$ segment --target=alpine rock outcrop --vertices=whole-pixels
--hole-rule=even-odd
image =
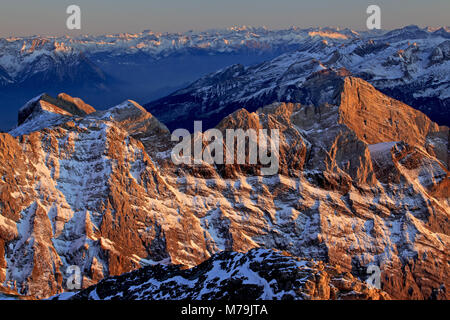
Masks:
[[[278,102],[230,112],[217,126],[220,131],[229,128],[255,128],[278,129],[280,133],[279,172],[272,176],[260,176],[258,166],[206,164],[174,166],[170,157],[173,145],[168,128],[134,101],[127,101],[108,110],[98,111],[78,99],[62,94],[55,98],[45,95],[38,96],[20,110],[20,124],[9,133],[0,133],[0,284],[8,290],[38,298],[45,298],[65,292],[69,266],[79,266],[82,276],[82,287],[87,288],[105,278],[138,269],[138,271],[104,281],[97,286],[77,294],[79,298],[114,297],[127,290],[132,298],[179,298],[189,294],[199,298],[200,287],[221,286],[208,272],[214,267],[238,274],[236,281],[243,281],[247,268],[255,276],[270,280],[270,263],[260,257],[272,257],[287,268],[300,267],[292,276],[292,282],[282,290],[255,288],[255,293],[273,292],[273,297],[293,288],[293,297],[344,297],[349,291],[335,285],[343,277],[355,285],[355,295],[364,298],[371,296],[409,299],[448,298],[449,278],[449,129],[433,122],[421,112],[385,95],[364,80],[349,76],[342,70],[315,73],[308,79],[304,90],[309,98],[305,103]],[[380,267],[382,293],[365,287],[368,265]],[[158,289],[155,283],[171,283],[169,288],[177,288],[171,296]],[[301,259],[285,258],[264,249],[281,250]],[[319,276],[325,265],[339,270]],[[169,278],[179,279],[178,275],[190,280],[185,283],[172,283]],[[219,289],[210,291],[211,297],[219,297],[224,293]],[[195,281],[196,271],[204,274],[203,281]],[[149,291],[130,290],[131,283]],[[180,265],[195,271],[183,271],[172,265]],[[315,273],[316,281],[306,281]]]
[[[449,54],[450,36],[444,29],[432,32],[412,26],[377,35],[354,35],[347,40],[316,36],[305,41],[298,49],[279,56],[272,60],[249,66],[237,64],[208,75],[179,90],[168,96],[145,105],[146,109],[157,117],[172,130],[181,123],[185,125],[192,123],[192,118],[203,119],[210,127],[214,127],[225,116],[243,106],[252,112],[265,105],[278,101],[317,105],[324,102],[335,103],[332,93],[336,86],[329,82],[322,82],[321,75],[325,73],[336,73],[363,78],[384,93],[420,110],[434,121],[442,125],[450,126],[449,101],[450,65]],[[319,96],[316,92],[327,93],[327,88],[316,87],[329,85],[328,94]]]
[[[235,102],[233,112],[244,102],[254,102],[252,109],[277,101],[277,97],[289,99],[284,101],[303,103],[305,98],[300,89],[307,76],[312,72],[331,67],[335,69],[344,67],[355,76],[363,78],[385,93],[424,112],[434,121],[442,125],[449,125],[449,62],[448,47],[450,39],[449,27],[435,29],[412,26],[390,31],[358,32],[350,29],[322,28],[271,30],[246,26],[200,32],[172,33],[160,33],[148,31],[132,34],[125,33],[94,36],[89,35],[52,37],[48,36],[12,37],[0,39],[0,97],[6,110],[0,122],[0,128],[8,130],[15,124],[16,108],[43,91],[55,94],[64,90],[83,97],[100,109],[115,105],[129,97],[146,103],[161,98],[212,72],[239,63],[244,66],[234,66],[221,73],[206,78],[185,90],[178,92],[167,99],[148,105],[149,110],[172,130],[173,119],[167,119],[163,112],[171,114],[174,109],[170,105],[176,102],[195,102],[197,107],[206,108],[223,100],[222,109]],[[225,112],[214,119],[213,127],[229,113]],[[160,110],[158,106],[168,104],[169,110]],[[192,107],[182,113],[197,112]]]
[[[97,284],[79,292],[64,293],[50,299],[55,300],[159,300],[163,299],[174,300],[261,300],[310,299],[314,300],[323,299],[331,299],[348,300],[355,299],[378,300],[390,300],[389,295],[360,281],[348,272],[343,272],[338,268],[319,262],[304,260],[290,256],[285,253],[260,248],[253,249],[247,253],[223,252],[216,254],[205,262],[189,270],[184,270],[177,266],[166,266],[158,265],[145,267],[133,272],[103,280]]]

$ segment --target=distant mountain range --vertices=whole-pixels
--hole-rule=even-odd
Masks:
[[[437,121],[444,123],[437,115],[448,109],[448,72],[444,72],[448,66],[448,45],[442,44],[442,48],[437,47],[449,37],[449,28],[434,29],[411,26],[392,31],[358,32],[350,29],[324,28],[269,30],[263,28],[243,27],[176,34],[166,34],[147,31],[136,34],[121,34],[97,36],[61,37],[13,37],[0,40],[0,97],[4,109],[0,127],[5,130],[15,125],[17,109],[34,96],[46,92],[55,95],[61,91],[85,97],[86,101],[103,109],[117,104],[130,97],[143,103],[163,97],[214,71],[237,63],[249,66],[269,60],[288,52],[303,52],[302,58],[316,59],[322,63],[329,62],[330,67],[345,66],[353,73],[359,74],[387,93],[424,111]],[[403,53],[395,56],[397,51],[406,49],[408,40],[411,45],[415,42],[419,44],[419,51],[413,54],[414,61],[407,61]],[[328,60],[335,50],[343,57],[333,62]],[[420,88],[413,98],[409,91],[413,86]],[[378,71],[373,69],[386,61],[392,67],[384,66]],[[429,55],[433,55],[433,67],[428,68]],[[370,62],[366,68],[358,69],[363,62]],[[405,79],[405,86],[401,85],[403,74],[410,78]],[[366,45],[371,38],[376,45]],[[386,79],[395,81],[392,87]],[[299,79],[305,71],[299,70]]]
[[[337,33],[320,32],[317,37],[304,39],[301,46],[294,51],[282,55],[270,61],[251,66],[235,65],[206,76],[194,82],[190,86],[144,106],[172,130],[178,127],[192,128],[193,119],[202,119],[205,126],[213,127],[226,115],[242,107],[254,112],[258,107],[278,101],[303,103],[307,105],[334,104],[333,90],[321,90],[325,87],[334,88],[333,82],[323,82],[321,75],[330,74],[345,76],[352,75],[367,80],[379,90],[422,111],[439,124],[450,125],[450,34],[445,28],[433,31],[412,26],[376,35],[371,34]]]
[[[280,298],[315,299],[449,299],[450,135],[448,124],[449,104],[449,29],[432,30],[410,26],[398,30],[361,33],[331,28],[273,31],[251,28],[238,28],[200,33],[122,35],[70,38],[28,38],[0,39],[0,103],[5,113],[13,98],[22,98],[49,85],[50,93],[36,93],[19,107],[10,108],[18,122],[0,136],[0,299],[28,298],[83,299]],[[279,152],[272,153],[280,168],[271,176],[261,174],[262,164],[174,164],[170,156],[174,146],[170,130],[177,128],[190,128],[197,119],[204,120],[203,129],[213,126],[223,134],[229,129],[279,130]],[[105,109],[105,105],[121,97],[139,83],[134,92],[149,91],[150,83],[177,85],[220,64],[228,66],[203,76],[180,90],[143,106],[130,99]],[[65,93],[53,94],[61,85],[101,99],[101,108]],[[77,266],[81,273],[81,290],[67,293],[70,266]],[[370,266],[379,267],[381,291],[366,284]],[[228,65],[230,61],[245,59],[249,63]],[[186,136],[195,145],[200,136]],[[205,136],[200,145],[205,150],[207,143]],[[231,150],[225,144],[223,154]]]

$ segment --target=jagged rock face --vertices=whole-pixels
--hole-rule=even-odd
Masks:
[[[18,126],[9,133],[16,136],[28,133],[60,123],[64,119],[68,119],[74,116],[85,116],[96,111],[93,107],[87,104],[82,100],[78,98],[74,98],[64,93],[59,94],[56,99],[44,93],[34,98],[27,103],[19,110],[18,119]]]
[[[430,57],[430,60],[432,64],[436,64],[443,63],[446,61],[450,60],[450,40],[446,40],[448,41],[443,42],[436,47],[433,51]]]
[[[288,299],[313,300],[331,299],[336,300],[364,299],[369,300],[386,300],[390,299],[389,295],[362,282],[347,272],[342,272],[338,268],[319,262],[303,260],[275,251],[264,249],[254,249],[245,254],[233,252],[223,252],[215,255],[207,261],[192,269],[183,270],[178,266],[164,266],[160,265],[145,267],[139,270],[116,277],[106,279],[88,289],[75,293],[67,293],[51,298],[55,300],[157,300],[163,299],[176,300],[280,300]]]
[[[401,141],[425,147],[427,136],[431,134],[439,131],[439,126],[431,121],[422,113],[409,107],[402,103],[378,92],[368,83],[358,78],[346,77],[344,83],[344,88],[341,93],[340,110],[341,122],[345,123],[357,134],[359,138],[370,144],[374,144],[389,141]]]
[[[158,100],[146,104],[145,108],[173,130],[181,126],[185,127],[192,123],[192,119],[203,119],[207,127],[214,127],[227,115],[243,107],[250,111],[256,111],[259,107],[279,101],[298,103],[317,106],[326,102],[333,104],[335,96],[332,94],[337,87],[337,77],[322,77],[326,74],[353,75],[369,82],[379,90],[421,111],[434,121],[442,125],[450,125],[449,105],[450,101],[448,86],[450,82],[449,41],[445,30],[431,34],[418,28],[414,29],[406,28],[378,36],[362,37],[349,42],[343,41],[338,44],[328,40],[320,42],[311,41],[295,51],[283,54],[270,61],[247,67],[235,65],[203,77],[186,87]]]
[[[8,288],[2,287],[0,287],[0,300],[35,300],[33,297],[20,295],[20,294],[15,291]]]
[[[449,169],[448,160],[448,139],[449,131],[448,127],[440,127],[429,119],[423,113],[411,108],[408,106],[377,91],[368,83],[358,78],[351,77],[347,77],[344,82],[344,87],[341,94],[340,101],[340,122],[345,123],[360,139],[368,144],[374,144],[389,141],[402,141],[422,148],[432,155],[436,156]],[[434,143],[435,140],[442,142]]]
[[[170,146],[167,142],[170,140],[170,132],[165,125],[158,121],[154,116],[149,113],[141,106],[134,101],[128,100],[121,104],[99,114],[100,119],[111,120],[117,123],[133,137],[140,140],[144,145],[147,151],[150,153],[162,152],[167,151]]]
[[[74,98],[64,93],[62,93],[58,95],[57,100],[54,104],[58,105],[58,101],[62,108],[63,108],[70,112],[74,115],[78,115],[83,116],[89,114],[90,114],[96,111],[93,107],[87,104],[82,100],[78,98]]]
[[[280,130],[280,172],[273,176],[264,176],[236,165],[224,166],[206,165],[176,166],[170,161],[171,140],[166,127],[131,100],[105,112],[95,112],[84,116],[58,117],[47,129],[45,121],[32,133],[25,123],[14,130],[16,138],[6,133],[1,135],[0,196],[0,281],[5,286],[42,299],[66,290],[67,268],[74,264],[81,268],[84,289],[106,276],[116,275],[154,263],[173,264],[194,267],[222,250],[243,252],[260,247],[284,250],[295,256],[328,262],[364,280],[367,266],[373,263],[381,268],[381,288],[394,298],[448,298],[449,192],[448,164],[443,152],[448,149],[448,128],[435,125],[418,112],[382,95],[366,82],[353,78],[337,77],[336,87],[327,88],[336,103],[311,106],[288,103],[276,103],[251,112],[240,110],[223,119],[218,128],[260,128]],[[370,127],[364,135],[364,119]]]
[[[19,188],[19,192],[2,191],[12,197],[15,206],[21,207],[16,213],[22,212],[22,216],[6,215],[6,226],[11,225],[23,231],[18,240],[4,246],[7,271],[3,273],[7,281],[16,281],[19,292],[45,297],[61,289],[66,266],[78,264],[86,275],[85,286],[97,281],[107,274],[116,275],[134,269],[142,264],[141,258],[160,260],[164,259],[164,235],[150,213],[153,204],[146,197],[142,198],[141,194],[151,195],[156,201],[158,192],[169,196],[170,192],[160,179],[142,145],[117,128],[101,123],[92,123],[88,121],[76,124],[87,128],[83,130],[70,123],[57,129],[22,137],[25,148],[29,148],[30,153],[22,152],[20,146],[15,147],[26,159],[22,168],[15,166],[15,170],[10,170],[11,178],[5,177],[6,185]],[[29,194],[25,190],[26,181],[22,184],[20,178],[29,175]],[[123,185],[128,185],[130,194],[124,195]],[[148,227],[145,233],[138,230],[144,225]],[[184,241],[190,241],[187,235],[179,238]],[[5,241],[14,236],[7,233]]]
[[[39,113],[46,111],[52,113],[63,115],[74,116],[74,115],[83,116],[92,113],[96,111],[93,107],[87,104],[82,100],[78,98],[74,98],[64,93],[59,94],[56,99],[45,93],[33,99],[19,110],[18,125],[20,125],[29,120]]]
[[[202,87],[207,95],[198,94],[190,113],[194,113],[205,96],[214,103],[230,99],[215,99],[224,91],[249,98],[237,102],[232,109],[226,110],[211,123],[211,127],[216,125],[228,114],[244,106],[251,112],[262,106],[277,101],[285,101],[303,103],[299,82],[306,76],[325,67],[346,68],[354,74],[367,80],[384,92],[424,112],[437,123],[450,125],[448,85],[449,62],[445,55],[445,42],[450,39],[448,28],[438,30],[402,28],[391,32],[377,30],[360,32],[331,28],[271,30],[245,27],[239,28],[170,34],[147,31],[133,34],[67,36],[55,37],[35,36],[0,39],[0,92],[3,106],[14,112],[4,112],[0,126],[4,131],[15,125],[16,107],[38,93],[45,91],[69,91],[84,98],[99,107],[109,107],[131,96],[140,101],[149,102],[177,90],[205,74],[235,63],[247,65],[258,64],[282,54],[296,52],[291,58],[275,60],[273,65],[265,64],[261,69],[256,66],[249,68],[255,72],[249,82],[245,78],[248,73],[243,66],[230,68],[222,76],[216,77],[217,83]],[[167,118],[155,108],[148,110],[171,129],[180,123],[166,123]],[[261,97],[250,106],[253,100],[252,95],[263,88],[268,89],[262,92]],[[282,84],[278,94],[270,89]],[[249,90],[252,85],[259,85],[259,90]],[[186,103],[190,95],[179,97]],[[244,87],[235,80],[247,82]],[[151,73],[146,70],[160,70]]]

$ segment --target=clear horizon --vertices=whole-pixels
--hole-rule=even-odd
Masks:
[[[266,27],[270,31],[287,30],[291,27],[295,27],[303,29],[314,28],[338,28],[341,30],[348,28],[357,32],[368,31],[342,26],[307,26],[303,27],[295,26],[290,26],[283,28],[268,28],[267,26],[257,25],[231,25],[227,27],[215,28],[195,29],[180,31],[175,31],[169,32],[159,31],[153,30],[149,28],[137,31],[130,32],[128,31],[111,32],[107,33],[77,33],[69,32],[61,34],[24,34],[18,35],[0,36],[0,38],[6,39],[11,38],[19,38],[38,37],[42,37],[55,38],[67,36],[97,36],[108,35],[131,34],[138,34],[147,31],[151,31],[157,34],[181,34],[191,32],[206,32],[216,30],[223,30],[228,29],[234,27],[242,27],[261,28]],[[450,26],[443,25],[438,27],[436,26],[417,26],[422,29],[427,27],[435,29],[444,28],[450,28]],[[406,25],[395,28],[382,28],[381,31],[389,31],[403,28],[411,25]]]
[[[284,29],[294,26],[301,28],[334,26],[362,31],[366,29],[366,8],[371,4],[380,5],[382,16],[382,29],[394,29],[410,25],[437,27],[448,26],[450,19],[450,0],[431,0],[426,3],[417,0],[380,1],[343,0],[338,2],[331,0],[317,0],[313,2],[297,0],[240,0],[219,1],[209,0],[129,0],[126,4],[118,0],[98,0],[94,2],[85,0],[69,1],[42,0],[38,2],[29,0],[4,0],[1,7],[0,18],[0,37],[41,35],[43,36],[80,35],[86,34],[95,35],[121,33],[136,33],[146,30],[165,33],[185,32],[191,30],[200,31],[246,25],[258,27],[263,25],[269,29]],[[67,30],[65,22],[68,16],[65,9],[72,4],[80,5],[82,14],[82,28],[78,31]]]

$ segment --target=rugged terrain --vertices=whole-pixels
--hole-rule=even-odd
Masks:
[[[389,295],[360,281],[348,272],[342,272],[337,268],[318,262],[298,259],[282,253],[264,249],[252,249],[248,253],[224,252],[219,253],[200,265],[191,269],[183,270],[178,266],[165,266],[159,265],[145,267],[133,272],[103,280],[99,283],[80,292],[64,293],[51,299],[58,300],[164,300],[268,300],[307,299],[322,300],[326,299],[341,300],[359,299],[372,300],[390,300]]]
[[[175,94],[176,102],[201,102],[205,95],[211,98],[201,107],[205,108],[223,100],[224,106],[236,101],[233,111],[244,106],[254,109],[276,101],[305,102],[300,98],[298,88],[311,72],[331,67],[336,68],[345,67],[354,75],[366,79],[378,89],[422,111],[439,124],[449,125],[449,86],[448,69],[450,29],[446,27],[435,29],[410,26],[395,30],[359,31],[335,28],[317,28],[301,29],[294,27],[284,30],[271,30],[244,26],[219,30],[179,33],[160,33],[148,31],[132,34],[89,35],[52,37],[48,36],[12,37],[0,39],[0,99],[5,110],[0,121],[0,129],[7,130],[14,126],[17,109],[32,97],[44,92],[55,95],[63,90],[81,96],[99,109],[106,109],[128,98],[145,103],[161,98],[210,73],[237,63],[244,66],[233,67],[221,75],[206,78],[202,85],[204,92],[197,92],[198,86],[185,91],[189,98]],[[153,108],[148,109],[172,130],[172,125],[160,109]],[[215,125],[230,112],[225,109],[211,126]],[[283,54],[288,54],[270,62],[259,64]],[[243,103],[242,99],[254,101],[252,105]],[[175,103],[172,96],[168,102]]]
[[[263,128],[280,130],[279,174],[271,176],[260,176],[260,166],[206,164],[175,166],[169,157],[173,146],[168,128],[135,102],[127,101],[106,111],[96,111],[78,99],[62,94],[55,98],[41,94],[24,106],[19,113],[20,124],[9,133],[0,133],[0,284],[23,295],[45,298],[65,291],[69,265],[81,267],[84,289],[108,276],[113,276],[149,265],[182,265],[191,269],[221,251],[245,252],[258,247],[282,250],[294,256],[333,266],[362,280],[367,277],[366,266],[374,264],[381,268],[381,289],[393,298],[411,299],[448,298],[449,279],[449,128],[437,125],[420,112],[381,93],[364,80],[330,72],[317,74],[317,81],[328,85],[318,86],[318,98],[331,91],[333,104],[318,100],[316,104],[276,103],[259,108],[254,112],[240,109],[224,118],[216,128]]]
[[[319,74],[332,72],[359,77],[369,82],[379,90],[423,112],[434,121],[442,125],[450,125],[450,34],[444,29],[432,32],[412,26],[378,35],[355,35],[344,37],[334,36],[324,33],[305,40],[297,50],[283,54],[270,61],[251,66],[237,64],[201,78],[188,86],[156,101],[150,103],[144,106],[172,130],[179,127],[191,127],[193,118],[204,120],[208,127],[214,127],[224,117],[243,106],[250,111],[256,111],[259,107],[278,101],[317,105],[325,102],[335,104],[333,92],[336,88],[335,83],[321,82]]]

